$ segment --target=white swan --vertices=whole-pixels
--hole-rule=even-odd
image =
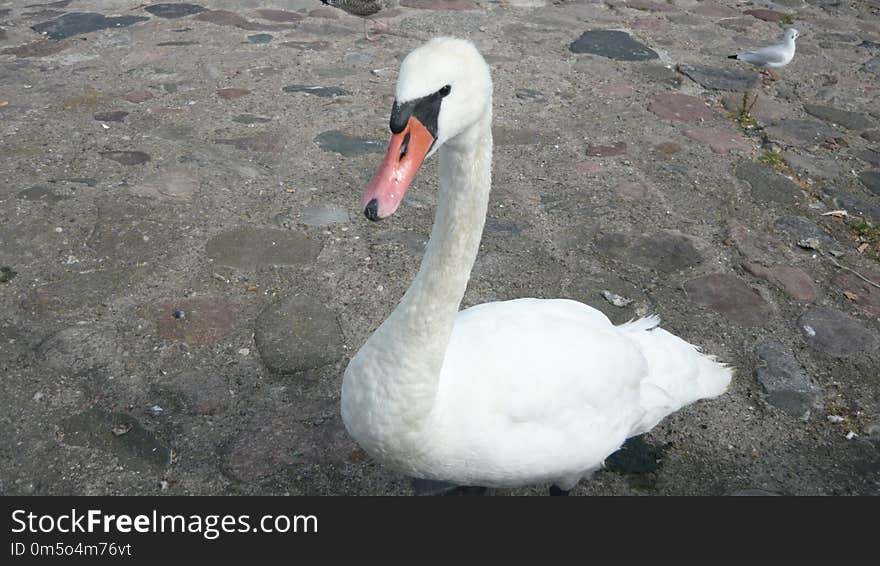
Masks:
[[[648,431],[663,418],[688,403],[722,394],[731,380],[731,370],[660,327],[654,316],[615,327],[602,312],[575,301],[526,299],[483,304],[458,312],[476,256],[486,215],[491,182],[492,136],[492,83],[487,65],[470,41],[439,37],[412,51],[402,62],[390,124],[393,135],[385,159],[366,191],[362,205],[368,218],[376,220],[392,215],[424,159],[439,149],[440,189],[434,225],[418,274],[399,304],[350,361],[342,383],[341,412],[348,433],[377,461],[414,477],[485,487],[517,486],[549,482],[566,491],[598,467],[631,436]]]

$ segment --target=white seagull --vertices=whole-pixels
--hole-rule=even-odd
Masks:
[[[795,54],[796,46],[795,41],[799,36],[799,32],[793,28],[787,28],[784,33],[783,43],[765,47],[752,51],[731,55],[728,58],[747,62],[759,67],[766,69],[772,80],[777,81],[778,79],[771,69],[783,67],[791,62]]]

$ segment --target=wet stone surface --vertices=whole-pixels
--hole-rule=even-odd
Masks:
[[[613,30],[592,30],[583,33],[578,39],[569,45],[570,52],[581,54],[591,54],[622,61],[644,61],[658,58],[657,53],[645,45],[635,40],[626,32]]]
[[[207,242],[205,250],[207,256],[218,265],[242,269],[251,269],[261,266],[276,265],[303,266],[316,258],[321,248],[321,243],[297,232],[259,228],[242,228],[214,236]]]
[[[123,468],[153,474],[160,474],[171,464],[171,449],[153,433],[143,427],[139,421],[128,414],[95,408],[84,412],[75,414],[65,419],[58,424],[60,441],[62,445],[97,449],[115,457]]]
[[[767,395],[767,402],[798,418],[804,418],[808,416],[816,400],[818,391],[794,356],[781,343],[771,340],[759,343],[755,348],[755,352],[764,365],[757,367],[754,373],[756,380],[760,383]]]
[[[271,303],[258,316],[255,326],[255,341],[262,360],[272,372],[284,374],[291,374],[320,367],[334,362],[341,358],[344,354],[341,330],[335,314],[322,305],[323,301],[307,295],[299,295]]]
[[[195,4],[185,3],[160,3],[147,6],[143,9],[149,13],[160,18],[175,19],[203,12],[207,9],[203,7]]]
[[[7,283],[13,279],[18,273],[12,268],[4,265],[5,266],[0,266],[0,283]]]
[[[324,151],[337,153],[344,156],[349,157],[365,154],[376,153],[384,153],[386,147],[386,143],[371,139],[366,139],[352,136],[342,131],[330,131],[319,134],[315,139],[315,143]]]
[[[620,449],[609,456],[605,461],[605,469],[612,472],[623,474],[647,474],[658,470],[666,447],[645,442],[644,435],[640,435],[628,439]]]
[[[124,122],[125,117],[129,115],[129,112],[119,110],[115,111],[101,112],[94,114],[94,119],[99,121],[110,122]]]
[[[130,15],[110,17],[96,13],[68,13],[55,20],[40,23],[32,26],[33,30],[53,40],[59,40],[104,29],[130,26],[151,19],[147,17]]]

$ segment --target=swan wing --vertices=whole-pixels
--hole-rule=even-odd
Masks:
[[[482,477],[464,478],[489,484],[515,477],[531,482],[580,475],[601,465],[603,459],[623,443],[634,424],[640,421],[646,412],[639,404],[640,383],[648,374],[647,362],[636,344],[599,311],[575,301],[521,299],[513,301],[486,303],[460,312],[452,333],[440,377],[433,422],[435,437],[443,440],[449,466],[459,471],[468,467],[485,472]],[[494,469],[500,477],[490,476]]]

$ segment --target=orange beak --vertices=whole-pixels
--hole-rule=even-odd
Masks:
[[[416,117],[410,117],[404,130],[392,136],[387,152],[380,167],[370,183],[364,194],[361,205],[367,218],[376,221],[386,218],[396,211],[422,163],[434,142],[434,137]]]

